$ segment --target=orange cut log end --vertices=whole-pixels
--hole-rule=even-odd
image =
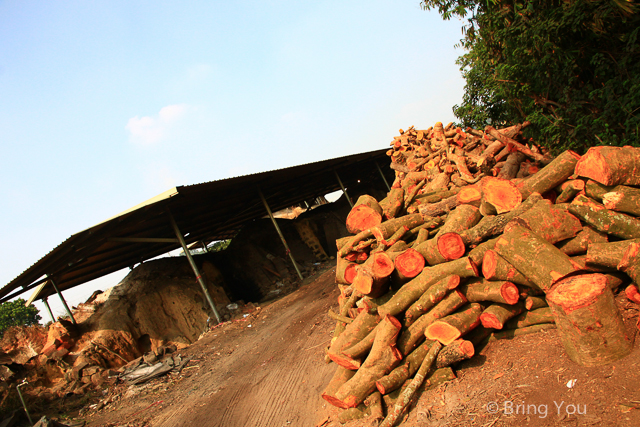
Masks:
[[[502,295],[507,304],[511,304],[512,305],[518,302],[520,296],[518,287],[514,284],[510,282],[506,282],[502,287],[501,291],[501,295]]]
[[[350,264],[350,265],[346,267],[344,275],[345,280],[348,284],[352,284],[357,274],[357,264]]]
[[[455,260],[461,258],[464,254],[466,250],[463,239],[459,234],[454,232],[442,234],[438,239],[437,244],[438,252],[448,261]]]
[[[413,249],[410,248],[395,259],[395,267],[401,275],[407,278],[412,278],[416,276],[424,269],[425,265],[425,259],[420,253]]]
[[[519,206],[522,201],[522,196],[520,192],[517,188],[511,181],[499,178],[491,177],[485,177],[482,186],[484,200],[494,206],[498,214],[508,212]]]
[[[640,304],[640,293],[637,286],[634,284],[630,284],[625,290],[625,294],[629,300],[630,300],[638,304]]]
[[[346,222],[347,229],[351,234],[356,234],[362,231],[378,225],[382,222],[382,215],[370,207],[365,205],[359,205],[354,207],[348,216]]]
[[[428,339],[440,341],[444,346],[450,344],[458,338],[460,337],[460,331],[456,328],[444,322],[436,321],[427,327],[425,334]]]
[[[389,276],[393,272],[395,268],[394,262],[391,259],[386,253],[382,252],[378,252],[372,255],[373,259],[371,260],[372,264],[371,265],[373,276],[376,278],[381,278]]]
[[[462,204],[471,204],[475,202],[479,202],[482,198],[482,194],[481,190],[474,186],[468,186],[462,188],[457,195],[458,201]]]

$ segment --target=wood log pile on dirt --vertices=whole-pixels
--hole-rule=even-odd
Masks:
[[[395,425],[420,385],[433,386],[456,377],[450,366],[474,355],[477,347],[488,341],[556,328],[569,358],[584,367],[608,364],[629,354],[633,346],[614,301],[614,292],[621,289],[630,300],[640,304],[640,187],[640,148],[623,147],[593,147],[583,156],[568,150],[554,158],[544,148],[522,138],[522,130],[529,122],[503,129],[465,130],[440,123],[426,130],[410,128],[396,136],[388,153],[397,176],[387,196],[381,200],[361,195],[346,219],[347,228],[353,235],[337,240],[336,282],[340,288],[339,309],[328,314],[338,322],[325,360],[338,366],[322,398],[342,409],[341,422],[368,416],[386,426]]]

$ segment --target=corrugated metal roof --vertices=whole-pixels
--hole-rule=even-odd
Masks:
[[[60,290],[65,290],[179,248],[168,218],[167,209],[171,211],[187,243],[227,239],[233,237],[245,222],[265,216],[266,212],[259,196],[260,188],[272,209],[276,211],[340,189],[334,170],[338,173],[345,187],[353,186],[359,181],[381,179],[375,164],[376,160],[385,173],[390,172],[388,159],[384,149],[265,172],[174,188],[102,222],[69,237],[0,290],[0,303],[33,289],[46,280],[45,275],[52,276]],[[168,241],[152,243],[136,243],[117,241],[123,238],[162,238]],[[54,294],[52,287],[48,284],[40,293],[39,298]]]

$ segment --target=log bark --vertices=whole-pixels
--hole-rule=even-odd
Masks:
[[[415,247],[415,250],[421,254],[429,265],[432,266],[461,258],[464,254],[466,250],[463,240],[458,233],[452,232],[448,232],[435,237]]]
[[[412,304],[432,285],[445,276],[456,274],[462,278],[469,277],[478,277],[478,271],[477,266],[467,257],[457,260],[431,267],[427,267],[417,276],[406,284],[386,303],[378,307],[378,313],[383,316],[387,314],[396,315],[407,309]]]
[[[535,193],[530,196],[525,202],[521,203],[519,207],[510,212],[501,215],[485,217],[476,225],[470,229],[464,231],[460,234],[464,242],[467,247],[472,247],[480,243],[490,237],[503,233],[505,225],[514,218],[532,208],[536,202],[542,200],[542,195]]]
[[[612,268],[617,268],[625,252],[632,243],[639,243],[640,239],[631,239],[616,242],[600,243],[593,243],[588,246],[586,260],[586,264],[588,265]]]
[[[358,199],[348,215],[346,221],[346,225],[347,229],[350,233],[355,234],[380,224],[382,221],[382,209],[374,197],[367,195],[361,195]]]
[[[498,178],[506,179],[510,180],[515,178],[520,167],[520,164],[525,160],[525,155],[520,152],[516,151],[509,154],[506,161],[504,165],[501,169],[499,175],[498,173]]]
[[[377,422],[385,418],[384,417],[382,402],[382,396],[379,391],[375,391],[369,396],[365,400],[365,404],[370,412],[370,418],[375,422]]]
[[[603,195],[613,190],[616,186],[606,186],[599,183],[591,179],[586,182],[585,187],[585,195],[594,200],[602,202]]]
[[[590,227],[583,227],[583,230],[578,233],[575,237],[559,242],[555,245],[564,253],[570,256],[584,254],[586,253],[590,244],[599,243],[608,243],[608,236],[604,233],[597,231]]]
[[[397,188],[391,188],[386,198],[380,201],[379,204],[383,211],[384,218],[389,219],[395,218],[401,211],[404,206],[404,190],[401,186]]]
[[[524,227],[514,226],[509,232],[502,235],[495,244],[495,251],[504,258],[541,290],[548,292],[557,281],[579,269],[577,265],[565,254],[550,243]]]
[[[602,200],[603,205],[608,209],[619,212],[627,213],[636,216],[640,216],[640,189],[620,185],[617,186],[611,191],[603,195]]]
[[[557,197],[555,202],[556,204],[569,202],[579,193],[585,191],[585,181],[578,179],[574,180],[571,180],[562,185],[561,192]]]
[[[354,262],[350,262],[341,257],[338,257],[336,265],[336,277],[335,282],[339,284],[343,284],[348,285],[352,284],[355,278],[356,274],[356,268],[358,264]]]
[[[513,219],[505,226],[504,231],[508,232],[512,226],[517,225],[527,228],[531,230],[544,239],[553,244],[563,240],[575,237],[583,228],[579,219],[573,215],[561,209],[557,209],[547,200],[541,200],[530,209]]]
[[[494,250],[486,250],[482,263],[482,273],[484,278],[493,281],[508,281],[520,285],[539,289],[537,285],[531,281],[521,273],[512,265]]]
[[[383,396],[399,388],[410,378],[416,373],[422,363],[428,352],[435,342],[433,341],[426,341],[419,346],[404,358],[403,362],[388,374],[381,378],[376,383],[376,388]]]
[[[517,303],[519,299],[519,291],[517,286],[511,282],[507,281],[492,281],[480,278],[470,280],[459,289],[469,302],[494,302],[508,305],[512,305]]]
[[[439,202],[426,205],[420,205],[418,208],[420,213],[429,216],[437,216],[451,211],[461,204],[473,204],[480,201],[482,193],[479,189],[474,186],[469,186],[463,188],[455,195],[442,200]]]
[[[355,375],[341,386],[336,393],[333,399],[325,399],[335,406],[343,408],[350,408],[357,407],[368,396],[375,390],[375,382],[382,377],[390,372],[399,362],[402,358],[402,356],[395,347],[395,342],[401,327],[399,322],[392,316],[386,316],[383,321],[384,323],[377,335],[370,352],[366,359]]]
[[[628,299],[633,302],[637,304],[640,304],[640,292],[637,285],[635,284],[629,284],[625,289],[625,294]]]
[[[520,189],[523,199],[528,198],[532,193],[537,192],[541,194],[545,193],[555,188],[574,174],[574,170],[580,159],[580,155],[570,150],[568,150],[559,155],[555,159],[524,182],[524,184]]]
[[[549,323],[555,323],[555,318],[550,307],[544,307],[531,311],[526,311],[506,322],[503,329],[515,329],[522,328],[538,324]]]
[[[414,378],[410,384],[399,398],[398,401],[380,425],[380,427],[393,427],[403,411],[409,404],[418,388],[422,385],[426,376],[429,371],[442,347],[441,343],[434,343],[419,368]]]
[[[443,368],[454,364],[466,359],[473,357],[475,353],[474,345],[470,341],[462,339],[457,339],[450,344],[442,348],[436,360],[435,368]]]
[[[356,268],[356,275],[353,281],[354,288],[364,295],[374,298],[381,296],[388,290],[388,278],[394,270],[394,263],[385,252],[377,252],[371,254],[365,263]]]
[[[332,343],[329,349],[328,354],[329,358],[337,364],[347,369],[358,369],[360,364],[359,361],[354,362],[354,360],[343,355],[342,350],[348,348],[364,339],[376,326],[380,321],[380,317],[369,313],[368,310],[362,310],[352,323],[348,324],[344,330]]]
[[[333,397],[340,387],[355,375],[355,371],[338,366],[333,376],[328,385],[322,394],[322,398],[330,402]]]
[[[626,336],[624,324],[615,304],[613,295],[601,274],[595,273],[591,274],[573,276],[560,281],[554,289],[547,296],[547,300],[554,314],[559,333],[565,349],[570,359],[582,366],[597,366],[611,363],[629,354],[632,349],[632,341]]]
[[[482,304],[472,303],[462,307],[460,311],[445,317],[432,323],[426,328],[425,333],[426,338],[432,340],[437,340],[446,345],[450,344],[454,341],[480,324],[480,316],[483,310]]]
[[[426,290],[419,299],[408,308],[405,313],[405,319],[404,326],[407,327],[414,323],[418,318],[429,311],[437,304],[444,299],[447,294],[452,290],[457,288],[461,281],[460,276],[456,275],[450,275],[437,282]]]
[[[528,156],[541,163],[545,164],[549,163],[549,158],[546,157],[538,153],[533,152],[533,151],[522,144],[502,134],[497,130],[490,126],[485,127],[485,132],[489,134],[506,145],[510,146]]]
[[[487,251],[493,249],[497,240],[497,237],[492,239],[484,241],[468,252],[468,256],[476,265],[481,266],[483,262],[483,259]]]
[[[590,178],[603,185],[610,186],[621,185],[630,185],[635,186],[640,185],[640,149],[633,147],[618,147],[600,146],[590,148],[575,166],[575,173],[580,176]]]
[[[523,303],[512,305],[494,303],[485,309],[480,316],[480,320],[485,328],[499,329],[503,329],[504,325],[507,321],[523,312],[525,308]]]
[[[548,307],[548,305],[545,298],[536,296],[527,296],[525,300],[525,308],[530,311],[532,311],[541,308]]]
[[[556,324],[552,323],[545,323],[543,324],[539,324],[517,329],[510,329],[504,330],[497,332],[491,333],[488,340],[489,342],[502,339],[511,339],[516,337],[530,334],[543,331],[555,329],[557,328]]]
[[[624,239],[629,239],[640,238],[640,220],[634,217],[607,209],[602,205],[584,196],[577,196],[569,207],[570,212],[597,230]]]
[[[451,314],[467,303],[466,298],[457,290],[453,290],[449,294],[427,313],[421,316],[407,328],[403,330],[398,340],[397,345],[400,352],[405,355],[409,354],[425,337],[424,332],[426,328],[435,321]]]

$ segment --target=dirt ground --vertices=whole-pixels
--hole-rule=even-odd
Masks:
[[[337,305],[338,290],[334,284],[334,268],[330,262],[319,273],[307,279],[299,289],[239,321],[222,324],[204,335],[199,341],[179,353],[192,359],[180,374],[161,377],[139,386],[117,385],[81,402],[60,402],[59,414],[49,414],[55,417],[82,419],[90,426],[128,427],[155,426],[283,426],[338,427],[338,410],[319,397],[335,371],[335,365],[323,363],[324,348],[328,345],[335,322],[325,316],[328,309]],[[403,421],[403,426],[633,426],[640,426],[640,352],[638,342],[630,356],[613,364],[595,368],[583,368],[571,362],[565,354],[556,332],[551,331],[490,343],[473,358],[457,366],[457,379],[421,394]],[[620,296],[617,300],[632,334],[636,335],[637,307]],[[370,426],[367,420],[348,422],[347,427]],[[572,387],[566,385],[574,379]]]

